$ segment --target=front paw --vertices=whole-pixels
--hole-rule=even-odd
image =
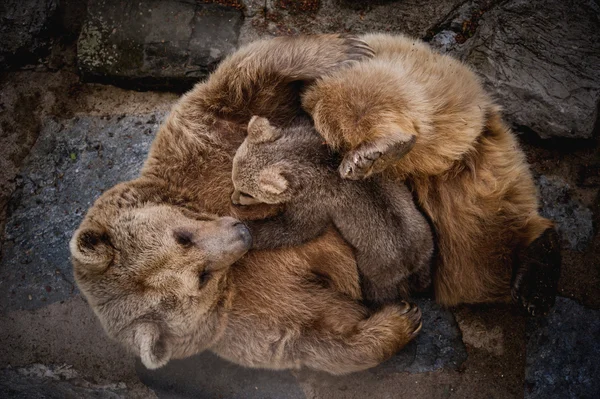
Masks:
[[[554,304],[557,291],[557,285],[560,274],[561,255],[558,235],[554,229],[548,229],[520,254],[519,259],[514,271],[511,287],[511,293],[514,300],[524,308],[532,316],[546,314]]]
[[[382,153],[375,148],[362,147],[362,148],[348,152],[344,157],[339,167],[339,173],[341,177],[345,179],[356,180],[367,178],[373,174],[373,168],[375,161],[381,157]]]
[[[413,147],[416,141],[415,135],[406,135],[400,140],[383,140],[361,144],[357,148],[346,153],[338,169],[341,177],[345,179],[358,180],[366,178],[374,174],[381,172],[396,162],[409,152]]]

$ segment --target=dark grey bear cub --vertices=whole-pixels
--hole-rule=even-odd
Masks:
[[[234,155],[232,176],[235,189],[231,202],[238,205],[285,204],[283,210],[274,217],[246,222],[252,234],[254,249],[265,249],[298,245],[318,236],[332,223],[347,242],[354,247],[361,278],[363,293],[366,302],[376,306],[406,298],[412,292],[425,290],[430,284],[430,264],[434,246],[430,226],[414,204],[413,198],[406,186],[375,176],[369,179],[358,181],[341,179],[337,170],[340,159],[325,144],[308,119],[295,120],[291,127],[275,128],[264,118],[254,116],[248,126],[248,136]]]

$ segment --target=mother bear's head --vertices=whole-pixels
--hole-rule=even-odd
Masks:
[[[173,358],[189,356],[208,346],[211,342],[202,342],[210,339],[218,328],[218,316],[212,314],[229,300],[227,272],[231,265],[250,249],[251,237],[245,226],[236,219],[202,213],[176,203],[177,199],[166,198],[167,188],[142,179],[116,185],[101,196],[90,210],[71,240],[70,245],[75,278],[80,289],[100,320],[107,333],[137,353],[148,368],[158,368]]]

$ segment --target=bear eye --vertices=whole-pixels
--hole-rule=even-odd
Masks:
[[[242,192],[240,192],[240,196],[243,196],[251,199],[255,199],[254,198],[252,195]]]
[[[203,288],[206,283],[210,280],[211,274],[210,272],[206,270],[199,274],[199,288]]]
[[[176,242],[180,245],[185,248],[190,248],[193,244],[193,237],[192,233],[185,231],[178,230],[173,232],[174,238]]]

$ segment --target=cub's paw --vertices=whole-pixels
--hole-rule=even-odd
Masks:
[[[555,229],[547,229],[545,232],[519,254],[518,262],[514,269],[511,287],[511,294],[514,300],[522,306],[529,314],[533,316],[546,314],[554,304],[557,291],[557,285],[560,274],[561,255],[560,250],[560,242]]]
[[[373,174],[381,172],[400,159],[413,148],[417,137],[411,135],[403,140],[395,141],[383,140],[361,144],[357,148],[346,153],[339,167],[340,176],[345,179],[358,180],[366,178]]]

